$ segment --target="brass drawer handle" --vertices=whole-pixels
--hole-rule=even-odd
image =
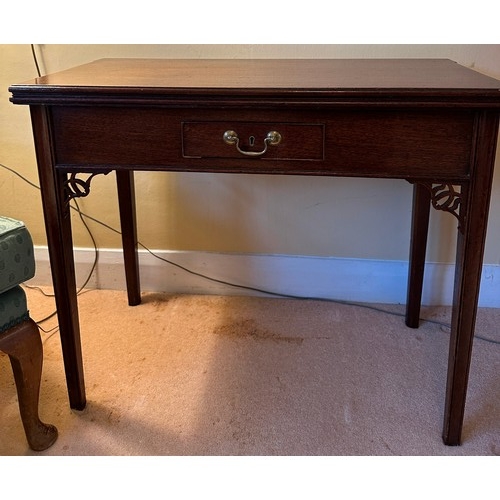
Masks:
[[[274,146],[279,144],[282,138],[280,133],[276,131],[269,131],[264,141],[264,149],[258,152],[246,151],[240,149],[239,144],[239,138],[236,132],[232,130],[227,130],[223,135],[223,139],[225,143],[231,145],[235,145],[237,150],[242,154],[248,156],[260,156],[266,153],[269,144],[270,145]]]

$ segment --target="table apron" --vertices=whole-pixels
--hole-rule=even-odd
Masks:
[[[469,178],[477,111],[466,109],[355,109],[349,108],[300,110],[274,109],[242,110],[158,108],[137,106],[125,107],[100,106],[50,106],[49,111],[55,165],[71,170],[94,170],[119,167],[141,170],[158,170],[321,175],[372,177],[463,179]],[[226,131],[234,131],[239,139],[238,145],[225,143],[223,136]],[[279,132],[279,144],[269,144],[266,138],[269,132]]]

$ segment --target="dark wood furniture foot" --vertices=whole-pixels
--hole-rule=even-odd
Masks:
[[[43,350],[39,331],[35,322],[30,319],[11,328],[0,335],[0,350],[9,355],[14,375],[18,396],[20,412],[28,443],[33,450],[40,451],[47,449],[56,441],[58,434],[56,427],[52,425],[43,423],[39,418],[38,407],[43,358]]]

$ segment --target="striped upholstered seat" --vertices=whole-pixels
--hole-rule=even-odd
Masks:
[[[32,239],[30,234],[22,222],[6,217],[0,216],[0,332],[27,320],[29,316],[24,291],[18,286],[22,283],[33,277],[35,273],[35,264]]]

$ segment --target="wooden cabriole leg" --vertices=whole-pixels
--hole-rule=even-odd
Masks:
[[[40,451],[47,449],[56,441],[58,434],[56,427],[44,423],[40,420],[38,411],[40,387],[43,359],[43,350],[39,330],[34,320],[29,319],[12,328],[0,335],[0,350],[9,355],[15,379],[18,396],[20,412],[28,443],[33,450]]]
[[[417,329],[419,325],[424,272],[430,209],[430,190],[423,184],[415,183],[413,189],[413,203],[409,265],[406,313],[406,326]]]
[[[137,233],[136,226],[135,191],[134,184],[134,171],[129,171],[117,170],[116,175],[121,227],[126,279],[129,305],[133,306],[141,303],[139,270]]]

